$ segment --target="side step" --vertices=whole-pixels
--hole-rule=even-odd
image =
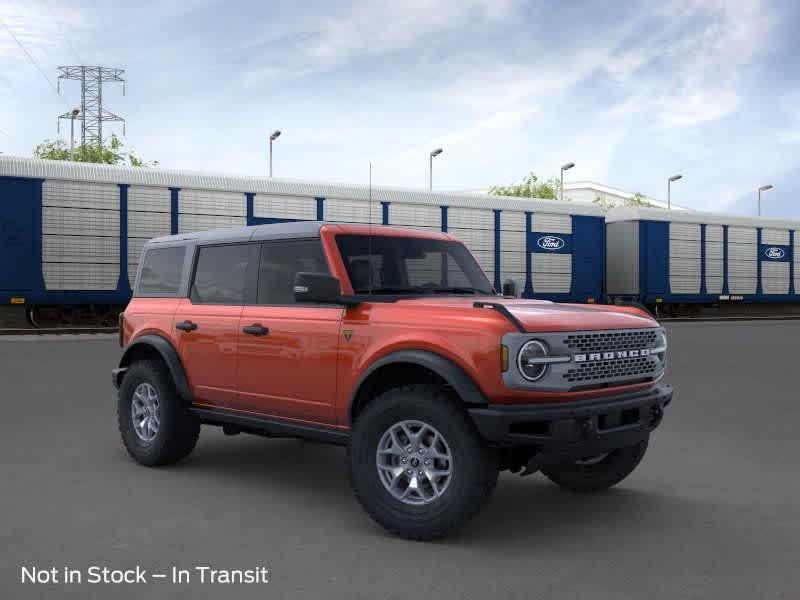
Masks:
[[[349,431],[331,427],[301,423],[269,417],[256,417],[223,410],[195,407],[189,407],[189,413],[201,419],[204,424],[222,426],[227,433],[234,433],[237,429],[241,432],[278,438],[297,438],[308,439],[338,445],[347,445],[350,438]]]

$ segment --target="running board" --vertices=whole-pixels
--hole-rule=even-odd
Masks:
[[[350,432],[336,428],[302,423],[268,417],[258,417],[240,414],[225,410],[194,407],[189,407],[189,413],[201,419],[204,424],[223,426],[229,425],[241,430],[241,432],[278,438],[297,438],[308,439],[338,445],[347,445],[350,438]]]

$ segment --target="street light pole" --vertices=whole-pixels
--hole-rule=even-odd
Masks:
[[[439,155],[443,152],[443,148],[438,148],[430,152],[429,159],[429,190],[432,190],[432,168],[433,158]]]
[[[762,211],[761,208],[762,204],[761,203],[761,195],[763,191],[765,191],[769,190],[773,188],[773,185],[769,184],[765,185],[758,188],[758,216],[761,216]]]
[[[677,174],[668,178],[668,210],[671,209],[671,183],[680,179],[683,177],[681,174]]]
[[[563,201],[564,181],[564,172],[574,167],[576,163],[572,162],[569,162],[561,166],[560,173],[560,200]]]
[[[273,175],[273,143],[281,134],[281,130],[276,130],[269,136],[269,177],[271,178]]]
[[[70,136],[70,161],[74,161],[74,122],[76,118],[80,113],[80,108],[74,108],[70,113],[70,129],[71,127]]]

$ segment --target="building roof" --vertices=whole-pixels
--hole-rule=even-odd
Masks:
[[[381,186],[358,185],[287,179],[140,167],[134,167],[36,159],[0,155],[0,176],[98,182],[150,186],[228,191],[261,194],[354,199],[419,204],[431,204],[483,209],[495,209],[601,216],[603,211],[597,206],[585,203],[562,203],[550,200],[495,196],[484,196],[466,193],[444,192]]]
[[[682,211],[671,211],[662,209],[639,207],[621,207],[610,209],[606,215],[606,222],[633,221],[642,220],[726,225],[783,229],[800,229],[800,221],[795,221],[753,216],[740,216],[728,214],[686,210]]]

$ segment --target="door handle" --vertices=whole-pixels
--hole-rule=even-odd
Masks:
[[[268,335],[269,329],[265,327],[258,325],[253,325],[251,326],[247,326],[243,327],[243,332],[247,334],[252,335],[261,336]]]
[[[176,329],[184,331],[192,331],[198,328],[197,324],[187,320],[183,322],[175,324]]]

